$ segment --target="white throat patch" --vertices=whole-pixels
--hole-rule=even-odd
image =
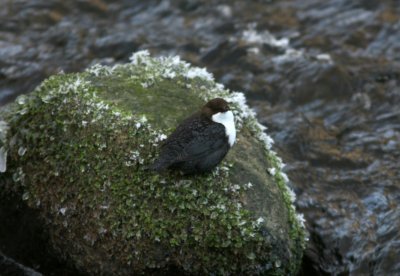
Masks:
[[[224,125],[225,129],[226,136],[228,137],[228,141],[231,147],[234,143],[236,138],[236,131],[234,121],[234,117],[232,111],[227,111],[225,112],[221,112],[217,113],[212,116],[212,120],[217,123],[220,123]]]

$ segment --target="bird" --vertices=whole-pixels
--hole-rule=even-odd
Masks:
[[[201,109],[184,120],[176,128],[167,138],[161,146],[161,150],[159,156],[150,167],[151,170],[160,173],[166,170],[177,170],[186,175],[191,174],[199,174],[209,172],[221,162],[235,142],[236,136],[236,131],[233,112],[231,111],[227,102],[221,98],[214,98],[206,103]]]

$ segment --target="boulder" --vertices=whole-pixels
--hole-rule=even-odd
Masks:
[[[133,54],[130,63],[111,67],[96,65],[81,73],[56,75],[46,80],[33,92],[19,97],[16,102],[2,109],[0,118],[0,196],[18,195],[30,208],[35,209],[44,223],[51,245],[61,258],[84,273],[110,275],[131,275],[137,273],[160,273],[171,270],[192,274],[267,274],[282,275],[295,274],[299,267],[305,245],[305,231],[302,216],[296,213],[293,203],[295,195],[287,185],[288,179],[282,171],[282,161],[271,148],[272,140],[257,121],[254,112],[246,105],[243,93],[233,92],[214,82],[213,76],[204,69],[193,67],[176,57],[151,58],[146,50]],[[157,156],[161,143],[181,120],[200,108],[206,101],[216,97],[227,99],[234,114],[238,132],[237,141],[223,162],[209,174],[186,176],[173,171],[163,174],[156,174],[145,169]]]
[[[8,275],[29,276],[42,276],[42,274],[37,272],[30,268],[24,266],[20,264],[14,260],[6,256],[0,251],[0,271],[2,275]]]

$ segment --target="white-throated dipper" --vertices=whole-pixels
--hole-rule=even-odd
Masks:
[[[220,163],[234,143],[236,136],[236,132],[233,113],[230,110],[227,102],[221,98],[215,98],[206,103],[200,111],[185,119],[165,141],[162,146],[160,154],[158,158],[150,167],[150,169],[159,172],[169,169],[179,170],[185,174],[194,174],[208,172]]]

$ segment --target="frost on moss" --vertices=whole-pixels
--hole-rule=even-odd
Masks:
[[[146,50],[132,55],[132,63],[109,67],[97,65],[79,74],[58,75],[45,80],[31,95],[19,97],[13,106],[1,114],[0,135],[2,139],[2,156],[8,158],[4,174],[0,175],[2,189],[17,191],[28,205],[39,210],[47,222],[53,246],[73,265],[92,274],[108,274],[125,275],[172,266],[187,273],[235,274],[240,273],[293,275],[298,269],[305,244],[303,218],[297,214],[293,206],[294,194],[287,186],[287,177],[281,170],[283,166],[281,159],[271,150],[272,141],[246,104],[243,94],[229,91],[215,81],[205,69],[195,68],[175,57],[151,58]],[[233,110],[238,131],[237,141],[224,162],[208,175],[184,176],[173,172],[163,175],[152,174],[144,168],[155,159],[160,143],[179,121],[201,107],[208,100],[217,97],[225,97]]]

